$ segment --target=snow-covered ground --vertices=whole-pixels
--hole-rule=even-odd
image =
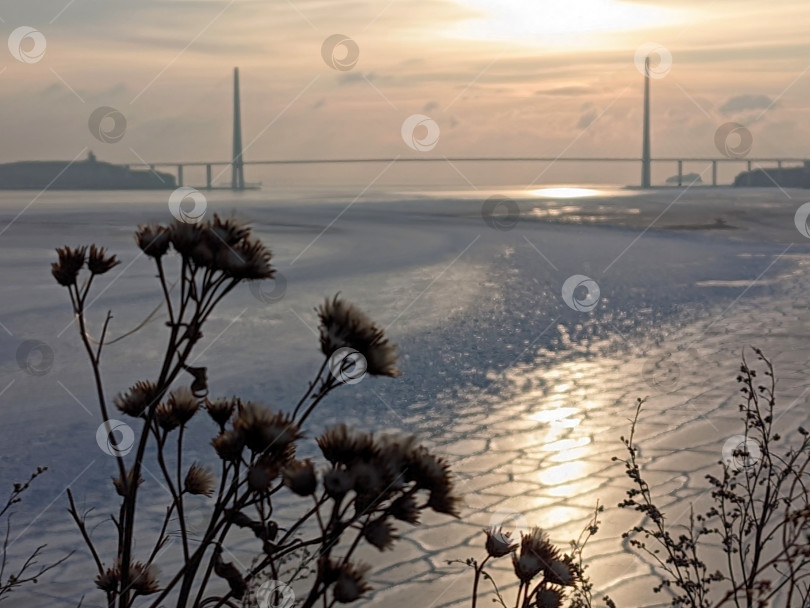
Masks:
[[[195,364],[208,366],[211,395],[238,395],[284,408],[294,403],[320,362],[314,306],[337,292],[362,306],[400,346],[403,378],[368,379],[338,391],[311,419],[310,436],[339,418],[367,429],[396,429],[415,433],[452,461],[467,501],[460,521],[433,518],[405,536],[394,552],[375,557],[373,605],[400,606],[459,606],[469,588],[469,575],[445,560],[482,554],[480,529],[498,513],[517,512],[564,544],[579,533],[597,500],[607,506],[603,528],[590,549],[596,586],[627,606],[651,605],[649,570],[622,547],[619,535],[634,519],[614,508],[628,484],[611,456],[621,454],[619,435],[626,431],[636,397],[650,396],[639,432],[642,452],[673,521],[683,517],[690,499],[706,501],[702,477],[720,457],[724,440],[738,432],[735,372],[743,346],[759,345],[774,359],[782,390],[783,424],[790,429],[806,420],[807,303],[810,242],[794,225],[795,210],[810,197],[803,191],[709,189],[595,192],[584,198],[563,198],[577,192],[416,192],[392,188],[364,193],[291,190],[208,194],[208,212],[232,213],[252,220],[257,234],[274,250],[274,263],[283,279],[260,295],[245,286],[225,300],[211,320]],[[80,555],[14,600],[19,606],[72,605],[87,591],[84,607],[100,605],[80,541],[65,512],[67,487],[102,520],[112,491],[113,460],[99,449],[94,438],[100,418],[66,294],[49,275],[54,247],[95,242],[117,254],[123,263],[100,280],[90,314],[91,328],[98,329],[108,308],[113,311],[112,338],[136,326],[160,301],[152,266],[131,240],[135,224],[170,220],[166,193],[46,193],[32,203],[35,193],[0,194],[0,266],[3,282],[0,312],[0,484],[24,479],[35,465],[50,466],[16,511],[12,554],[45,542],[52,557],[78,547]],[[160,318],[136,334],[105,349],[104,374],[109,396],[154,373],[165,329]],[[562,286],[572,275],[585,275],[598,284],[600,299],[592,311],[577,311],[564,302]],[[18,363],[21,343],[40,340],[54,357],[39,375],[28,373]],[[492,219],[481,209],[493,194],[514,199],[520,214]],[[205,460],[213,428],[201,421],[192,434],[196,455]],[[666,368],[664,383],[653,371]]]

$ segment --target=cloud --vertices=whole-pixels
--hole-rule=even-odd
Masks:
[[[766,110],[775,106],[775,102],[769,97],[765,95],[760,95],[748,94],[733,97],[727,100],[718,110],[725,116],[746,113],[755,110]]]
[[[372,72],[365,74],[359,71],[351,71],[338,75],[338,86],[348,86],[364,82],[367,80],[373,80],[376,75]]]
[[[595,93],[590,87],[573,85],[571,86],[556,87],[554,88],[537,90],[534,94],[541,96],[580,96]]]
[[[577,125],[577,129],[587,129],[599,115],[597,107],[590,103],[585,103],[581,108],[581,115]]]

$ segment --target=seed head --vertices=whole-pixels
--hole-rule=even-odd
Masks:
[[[239,461],[245,445],[244,438],[240,432],[232,430],[228,430],[223,432],[212,440],[212,444],[218,456],[223,460],[230,462]]]
[[[363,531],[363,535],[366,541],[381,551],[391,548],[394,542],[399,537],[394,534],[395,530],[391,524],[386,519],[384,515],[372,521],[366,525]]]
[[[172,391],[168,400],[168,404],[180,424],[184,425],[195,415],[199,408],[199,400],[194,396],[189,388],[184,386]]]
[[[139,381],[125,393],[120,393],[115,397],[114,402],[117,408],[122,412],[133,417],[140,417],[148,407],[156,405],[159,396],[157,387],[155,383],[148,381]]]
[[[484,530],[486,537],[485,547],[488,554],[492,557],[497,558],[505,556],[516,550],[518,546],[511,538],[511,532],[507,531],[505,533],[501,527],[492,527]]]
[[[363,564],[354,565],[349,563],[337,567],[337,574],[333,592],[335,601],[339,603],[351,603],[361,598],[362,595],[371,589],[363,577],[371,567]]]
[[[211,470],[195,463],[188,469],[184,484],[185,489],[189,494],[210,496],[215,491],[216,485],[216,479]]]
[[[135,239],[138,246],[146,255],[157,259],[165,255],[168,249],[170,241],[169,229],[164,226],[152,224],[139,226],[135,234]]]
[[[66,246],[56,250],[59,258],[57,262],[52,263],[52,274],[56,280],[61,285],[66,286],[75,285],[79,273],[85,262],[87,246],[72,248]]]
[[[317,477],[312,462],[308,459],[301,461],[295,460],[282,469],[282,473],[284,484],[296,494],[300,496],[310,496],[317,490]]]
[[[95,245],[91,245],[87,262],[88,268],[92,274],[100,275],[105,273],[120,263],[120,262],[115,255],[107,256],[104,248],[99,248]]]
[[[225,425],[231,417],[237,404],[238,403],[242,403],[237,399],[230,400],[230,399],[221,398],[211,402],[207,398],[205,404],[206,410],[211,418],[221,427]]]
[[[317,310],[321,322],[320,331],[321,351],[329,358],[337,349],[348,347],[358,352],[365,358],[367,366],[366,372],[372,375],[393,377],[401,374],[396,366],[397,360],[396,345],[389,342],[385,337],[384,331],[376,326],[367,315],[354,305],[342,300],[337,295],[331,300],[327,299]]]

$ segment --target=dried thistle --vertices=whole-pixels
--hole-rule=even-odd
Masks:
[[[146,409],[157,403],[159,392],[156,384],[150,381],[139,381],[125,393],[121,393],[115,397],[114,402],[119,411],[133,417],[138,417],[142,416]]]
[[[75,284],[79,273],[85,262],[87,247],[83,246],[75,248],[65,247],[56,249],[59,260],[51,264],[52,274],[59,284],[65,286],[70,286]]]
[[[210,496],[216,490],[216,477],[211,470],[196,463],[194,463],[189,469],[185,477],[184,486],[186,492],[193,495],[201,495]]]
[[[364,579],[365,574],[370,570],[370,566],[363,564],[359,564],[355,565],[349,562],[341,565],[336,568],[337,574],[333,590],[334,600],[338,603],[351,603],[361,598],[363,594],[372,589]]]
[[[253,402],[248,402],[241,405],[234,421],[234,430],[243,434],[245,445],[255,453],[276,455],[277,456],[285,455],[294,442],[302,436],[300,430],[288,414],[279,412],[274,413]]]
[[[385,337],[384,331],[376,326],[367,315],[354,305],[343,300],[337,295],[332,300],[326,299],[324,303],[316,309],[320,318],[320,339],[322,352],[329,358],[337,349],[348,347],[358,352],[365,358],[367,366],[366,372],[372,375],[395,377],[401,374],[396,365],[398,357],[395,344],[390,343]]]
[[[236,461],[240,460],[245,444],[244,438],[240,432],[231,430],[222,433],[213,439],[211,443],[219,457],[226,461]]]
[[[170,241],[170,237],[168,228],[164,226],[151,224],[139,226],[135,234],[135,239],[138,246],[146,255],[158,259],[165,255],[168,249]]]
[[[294,461],[283,468],[282,472],[284,484],[296,494],[300,496],[309,496],[315,493],[317,486],[317,478],[313,463],[308,459],[301,461]]]
[[[516,550],[518,546],[511,538],[511,532],[505,531],[500,527],[491,527],[484,530],[486,537],[485,547],[488,555],[495,558],[499,558],[508,555]]]
[[[199,408],[199,401],[188,387],[183,386],[171,392],[168,401],[168,406],[181,425],[184,425],[195,415]]]
[[[213,401],[213,402],[206,399],[205,404],[206,411],[209,415],[220,427],[224,427],[231,417],[238,402],[241,403],[238,399],[229,399],[221,398]]]
[[[400,537],[394,534],[395,530],[393,526],[388,522],[384,515],[373,520],[363,528],[363,535],[366,541],[381,551],[391,548],[395,540]]]
[[[95,245],[91,245],[87,261],[87,266],[91,273],[97,275],[104,274],[117,265],[121,263],[120,262],[115,255],[108,256],[104,248],[100,248]]]

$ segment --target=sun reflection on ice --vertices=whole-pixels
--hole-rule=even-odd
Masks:
[[[602,191],[595,189],[576,187],[553,187],[547,188],[534,189],[529,193],[535,196],[545,198],[555,198],[568,199],[589,197],[593,196],[597,196],[604,193]]]

